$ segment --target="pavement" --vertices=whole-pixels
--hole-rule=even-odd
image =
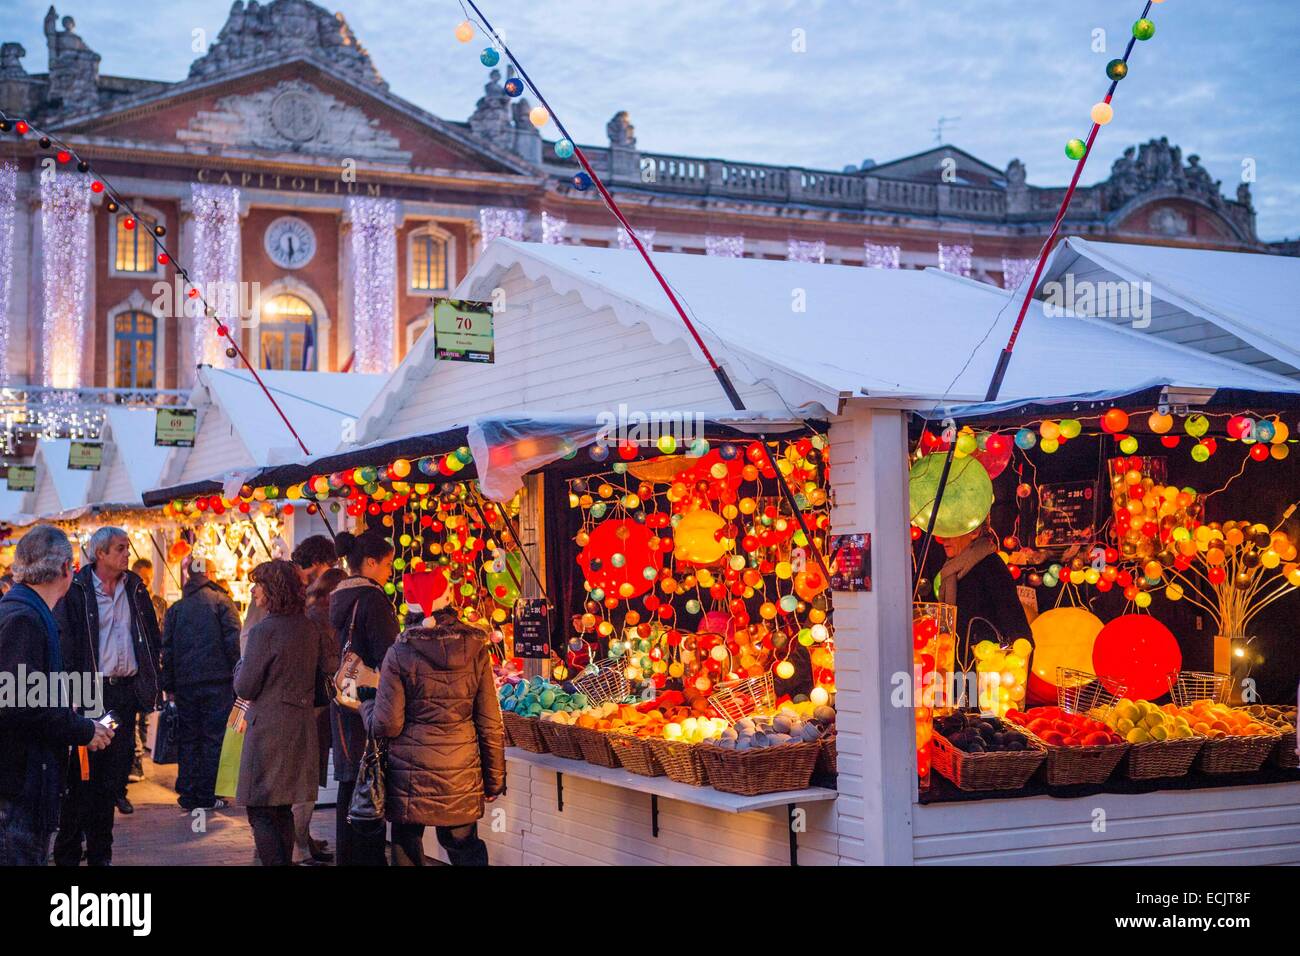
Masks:
[[[155,765],[146,756],[143,761],[145,780],[128,786],[128,796],[136,810],[130,815],[117,814],[114,827],[113,862],[115,866],[254,866],[255,856],[253,838],[244,809],[234,806],[218,810],[185,812],[177,805],[175,789],[177,765]],[[327,840],[333,850],[335,821],[334,806],[320,806],[313,815],[311,831],[315,838]]]

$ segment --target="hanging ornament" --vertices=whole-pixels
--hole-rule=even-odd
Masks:
[[[480,60],[483,65],[487,67],[494,67],[500,62],[500,54],[494,47],[487,47],[480,53]]]
[[[555,143],[554,150],[557,157],[561,159],[570,159],[574,154],[575,150],[573,142],[566,138],[562,138]]]
[[[1072,138],[1067,143],[1065,147],[1065,152],[1068,158],[1072,160],[1080,160],[1087,154],[1087,146],[1084,140],[1077,138]]]
[[[474,25],[468,20],[464,20],[458,24],[455,30],[455,37],[461,43],[469,43],[474,38],[475,32]]]
[[[1127,76],[1129,69],[1127,63],[1122,59],[1113,59],[1106,65],[1106,74],[1109,79],[1118,82]]]

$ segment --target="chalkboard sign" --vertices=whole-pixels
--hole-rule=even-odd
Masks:
[[[551,654],[550,641],[550,607],[545,599],[517,599],[513,617],[515,656],[528,659],[549,659]]]
[[[1040,549],[1066,548],[1091,542],[1096,538],[1097,504],[1096,484],[1090,482],[1067,482],[1040,485],[1035,545]]]

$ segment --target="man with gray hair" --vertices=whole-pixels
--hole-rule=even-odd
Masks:
[[[95,531],[86,548],[87,563],[78,571],[55,613],[61,628],[65,661],[71,670],[102,673],[104,707],[113,712],[123,730],[104,751],[91,755],[86,773],[77,759],[69,764],[69,798],[64,804],[53,854],[56,865],[75,866],[80,863],[83,845],[89,866],[111,864],[115,806],[123,814],[134,810],[123,794],[135,750],[130,729],[138,712],[151,713],[159,699],[160,644],[159,628],[150,595],[138,575],[129,570],[131,544],[124,529],[106,526]]]
[[[65,674],[59,630],[52,611],[72,582],[72,551],[66,535],[50,525],[34,525],[17,544],[12,570],[16,584],[0,599],[0,681],[12,681],[13,695],[0,695],[0,866],[47,864],[50,840],[58,823],[70,746],[83,746],[101,752],[115,736],[110,728],[76,712],[64,695],[67,684],[59,676]],[[45,691],[39,700],[27,693],[38,676]]]

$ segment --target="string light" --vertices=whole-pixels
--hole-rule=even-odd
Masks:
[[[619,250],[635,250],[635,244],[631,236],[625,228],[620,226],[617,231],[617,241]],[[652,247],[656,233],[656,228],[642,228],[637,230],[637,238],[648,248]]]
[[[743,258],[744,253],[745,239],[744,235],[707,235],[705,239],[706,255],[724,258]]]
[[[543,211],[542,216],[542,244],[555,245],[565,244],[565,233],[568,223],[567,219]]]
[[[940,270],[951,274],[969,278],[972,274],[972,265],[973,247],[968,244],[952,244],[938,243],[938,264]]]
[[[787,257],[789,261],[809,263],[824,264],[826,245],[824,240],[807,240],[789,239],[788,244],[788,252]]]
[[[884,245],[866,241],[864,244],[865,266],[869,268],[877,268],[891,270],[896,270],[900,268],[901,249],[899,245]]]
[[[496,238],[504,238],[523,242],[526,212],[520,209],[493,207],[484,207],[479,210],[481,245],[484,250]]]
[[[395,347],[396,279],[396,202],[391,200],[362,197],[349,197],[349,209],[352,226],[351,236],[356,368],[361,373],[384,374],[392,370]]]
[[[42,208],[41,213],[43,253],[43,384],[60,388],[75,388],[81,384],[82,347],[86,337],[86,283],[89,260],[89,191],[83,178],[69,173],[43,177],[41,185]]]
[[[9,301],[14,271],[13,255],[15,227],[17,177],[17,165],[10,162],[0,163],[0,384],[6,384],[9,379],[9,336],[10,332]]]
[[[199,304],[197,295],[189,307],[198,319],[191,344],[194,365],[205,364],[226,368],[231,364],[224,351],[224,341],[218,336],[205,334],[204,310],[210,308],[228,321],[239,314],[238,283],[241,242],[239,209],[240,193],[236,187],[196,183],[191,186],[194,227],[194,254],[192,282],[201,292],[204,302]]]
[[[1036,263],[1036,259],[1030,258],[1004,258],[1002,259],[1003,273],[1003,288],[1008,289],[1017,289],[1020,284],[1031,276]]]

